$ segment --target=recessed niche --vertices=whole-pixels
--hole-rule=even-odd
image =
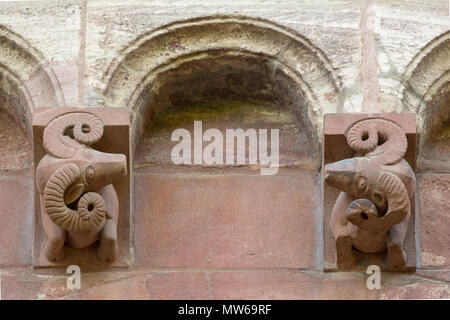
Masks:
[[[172,166],[170,154],[175,143],[171,141],[171,133],[178,128],[188,129],[193,139],[195,121],[202,121],[203,132],[210,128],[219,129],[225,137],[226,129],[267,129],[270,136],[270,129],[278,129],[280,142],[280,167],[298,166],[307,169],[318,169],[318,157],[315,149],[316,137],[306,116],[305,107],[299,90],[294,82],[274,66],[272,61],[256,56],[248,55],[240,56],[220,51],[209,53],[203,60],[185,63],[176,69],[162,73],[148,89],[143,100],[142,111],[140,119],[140,132],[135,154],[135,164],[139,167],[150,165]],[[209,143],[203,142],[204,147]],[[246,157],[248,161],[248,147]]]
[[[450,85],[447,85],[435,99],[430,104],[426,112],[424,131],[419,151],[419,169],[422,171],[427,171],[448,172],[450,168],[449,160],[450,156]]]
[[[317,262],[315,255],[317,244],[314,239],[320,202],[320,158],[317,134],[307,115],[308,110],[298,84],[278,67],[275,59],[254,54],[219,51],[204,53],[202,59],[186,62],[159,74],[146,90],[137,109],[139,113],[136,118],[138,131],[134,157],[135,256],[137,265],[160,267],[264,267],[315,268]],[[188,130],[194,141],[194,121],[202,121],[202,132],[212,128],[218,129],[225,139],[227,129],[256,129],[279,130],[279,171],[273,175],[260,175],[260,165],[249,165],[249,144],[247,139],[245,151],[245,164],[210,165],[206,164],[177,165],[172,162],[171,151],[178,141],[171,141],[172,131],[182,128]],[[203,142],[204,149],[210,142]]]
[[[11,171],[31,168],[32,164],[32,147],[29,133],[25,121],[25,115],[21,111],[22,109],[16,100],[0,89],[0,171]]]

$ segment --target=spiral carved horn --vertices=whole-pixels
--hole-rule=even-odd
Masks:
[[[84,232],[89,231],[101,224],[106,216],[106,207],[103,199],[98,193],[92,192],[85,193],[78,201],[78,210],[73,210],[66,205],[64,198],[66,190],[75,182],[80,178],[81,173],[77,165],[73,164],[66,164],[58,169],[50,178],[46,185],[44,192],[44,203],[47,214],[54,222],[65,230],[77,232]]]
[[[388,172],[385,172],[379,177],[377,182],[377,186],[386,197],[388,202],[388,210],[386,214],[382,217],[383,223],[387,226],[391,226],[395,224],[400,223],[408,214],[410,210],[410,202],[406,188],[401,180],[396,176]]]
[[[76,112],[60,116],[51,121],[44,131],[43,138],[43,144],[48,154],[58,158],[69,158],[73,156],[76,150],[80,148],[82,144],[86,145],[90,145],[99,141],[103,134],[103,123],[99,118],[92,114],[80,112]]]
[[[346,135],[349,146],[355,151],[364,153],[368,156],[373,158],[378,162],[386,165],[395,163],[402,159],[406,152],[407,146],[407,141],[405,133],[399,126],[392,122],[381,119],[369,119],[357,123],[351,127]],[[378,145],[381,139],[385,143]]]

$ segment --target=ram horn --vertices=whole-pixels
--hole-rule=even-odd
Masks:
[[[43,145],[48,154],[58,158],[69,158],[73,156],[76,150],[80,148],[83,145],[90,145],[99,141],[103,134],[103,123],[98,117],[92,114],[81,112],[75,112],[73,113],[65,114],[58,117],[51,121],[44,131],[43,138]]]
[[[374,159],[381,164],[393,164],[401,160],[406,153],[407,145],[407,140],[404,131],[396,124],[390,121],[382,119],[368,119],[359,122],[352,126],[348,131],[346,135],[347,141],[350,147],[354,150]]]
[[[55,224],[68,231],[81,232],[88,232],[102,223],[106,216],[106,207],[103,199],[99,193],[92,192],[85,193],[78,201],[77,211],[68,207],[64,199],[67,189],[79,179],[81,174],[78,166],[74,164],[66,164],[58,169],[49,179],[44,190],[44,204],[46,212]]]
[[[409,215],[410,209],[410,202],[406,188],[403,183],[398,177],[391,173],[385,172],[378,179],[377,183],[377,187],[386,197],[388,204],[388,209],[385,215],[381,219],[384,228],[388,228],[395,224],[399,223]]]

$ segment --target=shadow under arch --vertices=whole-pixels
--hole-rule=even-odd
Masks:
[[[435,38],[423,48],[413,59],[406,69],[404,76],[404,89],[402,101],[405,109],[410,112],[416,113],[418,117],[418,132],[420,136],[418,150],[419,154],[418,161],[418,170],[428,170],[449,171],[450,167],[447,163],[450,155],[450,30]]]
[[[159,81],[167,74],[188,65],[204,60],[231,59],[243,60],[264,64],[262,68],[267,71],[265,77],[271,81],[280,95],[282,90],[289,91],[290,104],[297,104],[295,112],[301,113],[308,126],[318,154],[320,149],[322,114],[336,112],[341,86],[339,78],[335,74],[330,62],[320,49],[314,46],[308,39],[289,29],[266,20],[239,16],[212,16],[177,22],[163,26],[139,37],[120,52],[120,56],[112,62],[105,75],[103,92],[104,96],[104,107],[129,107],[131,111],[132,134],[135,142],[148,121],[147,108],[159,108],[153,104],[149,104],[149,93],[157,94],[160,87]],[[240,68],[245,71],[245,66],[234,65],[235,71]],[[284,84],[275,84],[281,78],[285,79]]]
[[[32,162],[31,147],[31,127],[33,110],[37,106],[53,106],[64,105],[64,99],[58,81],[51,68],[47,67],[43,55],[21,36],[0,25],[0,115],[1,155],[0,170],[10,170],[21,169],[30,167]]]

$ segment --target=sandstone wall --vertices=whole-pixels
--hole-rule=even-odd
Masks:
[[[204,1],[196,0],[146,1],[69,0],[65,1],[0,1],[0,241],[2,299],[130,299],[361,299],[450,298],[450,136],[449,132],[450,98],[450,10],[448,0],[278,1]],[[82,289],[74,292],[66,290],[67,276],[62,268],[32,268],[34,216],[34,188],[31,120],[37,107],[77,107],[81,106],[128,107],[131,115],[132,157],[133,161],[130,259],[128,268],[82,267]],[[322,123],[324,114],[351,112],[412,112],[416,114],[418,131],[415,215],[416,273],[382,273],[382,290],[367,290],[365,273],[359,272],[325,272],[324,235],[321,182]],[[160,115],[189,104],[190,116],[176,125],[188,126],[197,115],[191,110],[201,110],[202,119],[211,127],[242,126],[245,120],[255,127],[279,126],[293,133],[280,140],[287,148],[280,151],[286,166],[276,176],[264,177],[251,168],[173,168],[167,165],[167,143],[158,143],[154,136],[165,137],[172,124]],[[223,114],[217,110],[224,106],[233,106],[234,114]]]

